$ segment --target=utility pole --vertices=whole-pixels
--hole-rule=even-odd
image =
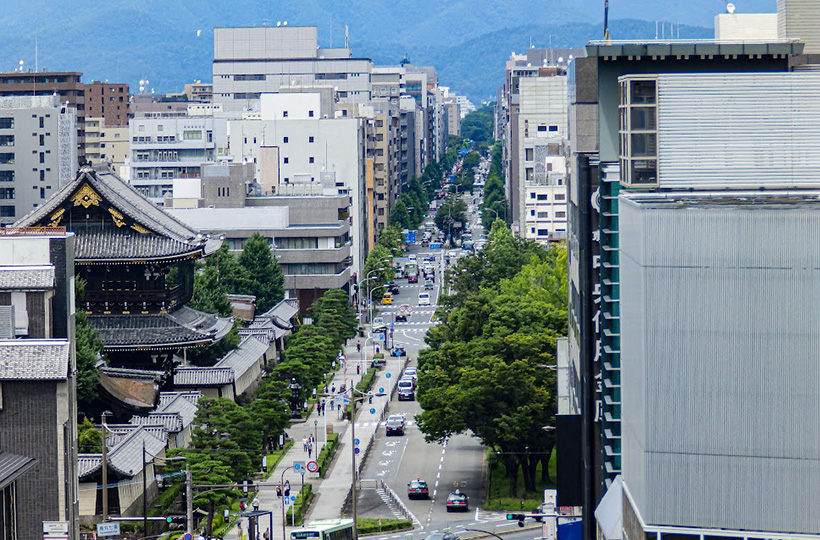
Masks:
[[[355,422],[356,410],[356,398],[352,387],[351,390],[351,415],[350,419],[351,425],[351,440],[352,448],[351,452],[352,466],[351,506],[353,521],[353,540],[358,540],[357,513],[357,489],[356,452]]]
[[[107,441],[107,434],[106,417],[111,414],[109,411],[105,411],[101,414],[102,428],[102,521],[104,522],[108,521],[108,492],[107,488],[108,484],[108,478]]]
[[[145,442],[143,438],[142,449],[142,483],[143,515],[143,536],[147,536],[148,532],[147,499],[147,491],[146,468],[145,464],[146,460],[146,455]]]
[[[186,532],[192,534],[193,530],[193,494],[192,475],[190,465],[190,463],[186,461]]]

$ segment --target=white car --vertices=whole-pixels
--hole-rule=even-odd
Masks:
[[[430,294],[426,292],[423,292],[419,294],[418,299],[418,305],[421,306],[429,306],[431,305]]]
[[[410,254],[408,257],[409,260],[411,261],[415,261],[417,260],[417,256],[414,254]]]
[[[378,331],[378,330],[386,327],[386,325],[385,321],[383,317],[375,317],[372,322],[372,328],[374,331]]]

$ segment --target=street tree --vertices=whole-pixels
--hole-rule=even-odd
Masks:
[[[191,307],[207,313],[213,313],[225,316],[230,316],[232,312],[231,305],[224,288],[220,282],[220,278],[219,273],[215,266],[204,266],[195,273],[194,280],[193,295],[189,305]]]

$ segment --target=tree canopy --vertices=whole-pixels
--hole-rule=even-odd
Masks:
[[[458,293],[445,300],[439,313],[442,323],[428,331],[427,343],[430,347],[420,353],[418,399],[424,411],[416,419],[428,440],[442,441],[458,433],[471,432],[494,450],[505,465],[514,492],[519,469],[523,470],[524,481],[528,489],[534,489],[537,464],[542,461],[542,474],[548,474],[547,462],[554,443],[553,434],[540,428],[553,422],[556,407],[555,373],[546,366],[555,366],[555,338],[566,334],[566,253],[563,247],[547,249],[532,241],[514,237],[502,220],[493,224],[486,247],[475,255],[461,258],[448,275]]]
[[[493,137],[494,115],[495,115],[493,105],[484,105],[465,115],[461,122],[461,136],[468,139],[478,142],[491,140]]]

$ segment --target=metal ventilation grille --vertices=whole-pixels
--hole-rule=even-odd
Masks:
[[[0,339],[14,339],[15,335],[14,322],[14,310],[13,306],[0,306]]]

